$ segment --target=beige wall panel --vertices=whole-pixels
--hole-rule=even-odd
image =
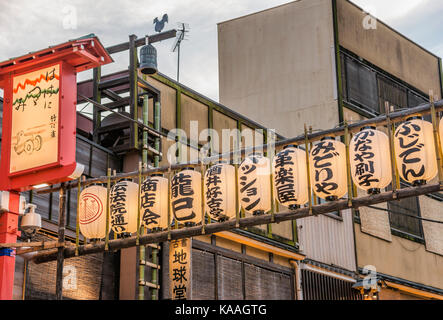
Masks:
[[[386,211],[378,210],[366,207],[360,207],[359,210],[360,214],[361,226],[361,231],[368,234],[379,238],[388,241],[392,241],[391,230],[390,226],[389,213]],[[357,188],[358,197],[362,197],[367,196],[366,191]],[[376,204],[376,207],[387,209],[387,203]]]
[[[337,0],[339,39],[340,45],[388,72],[426,93],[431,89],[440,96],[440,83],[439,76],[438,61],[436,57],[430,54],[388,27],[384,24],[378,21],[376,29],[366,30],[363,26],[363,20],[366,15],[362,10],[346,0]]]
[[[161,147],[162,145],[162,161],[160,162],[160,166],[167,166],[169,165],[168,158],[168,151],[171,146],[176,142],[174,141],[168,141],[166,137],[163,137]]]
[[[392,235],[392,242],[384,241],[361,232],[360,228],[357,224],[355,227],[357,247],[358,266],[362,268],[367,265],[372,265],[376,267],[376,271],[382,273],[426,285],[438,288],[443,288],[443,256],[434,254],[425,250],[425,245]]]
[[[346,210],[341,212],[342,220],[337,219],[322,215],[297,220],[297,226],[298,238],[301,249],[301,253],[307,255],[308,258],[328,264],[333,264],[351,271],[356,271],[354,248],[353,227],[352,214],[351,210]]]
[[[262,260],[269,261],[269,253],[252,247],[246,246],[246,254],[248,255]]]
[[[275,223],[271,225],[272,227],[272,234],[289,240],[293,240],[293,232],[292,221],[286,221],[279,223]]]
[[[161,124],[163,128],[170,130],[176,127],[176,90],[150,77],[147,77],[147,82],[151,84],[161,92]],[[150,99],[149,121],[153,121],[152,99]]]
[[[241,244],[221,237],[217,237],[216,240],[216,246],[220,247],[237,252],[241,253],[242,252],[241,248]]]
[[[220,102],[269,128],[274,128],[278,133],[288,137],[300,134],[303,130],[303,124],[312,125],[314,129],[329,129],[338,124],[338,107],[335,98],[335,58],[333,48],[334,44],[332,10],[331,2],[322,0],[311,0],[293,2],[265,11],[218,24]]]
[[[254,146],[260,146],[264,144],[264,135],[265,131],[261,129],[255,129],[243,124],[241,126],[241,144],[242,148],[244,148]]]
[[[440,224],[431,222],[423,221],[422,223],[423,227],[424,235],[426,243],[426,249],[431,252],[439,254],[443,256],[443,224]],[[428,219],[443,222],[443,206],[441,202],[437,201],[425,196],[419,197],[421,213],[421,217]]]
[[[199,135],[203,130],[208,128],[208,107],[205,105],[191,98],[184,94],[182,94],[181,97],[182,123],[182,127],[186,133],[188,138],[197,141],[197,140],[192,137],[190,131],[191,121],[198,121],[198,131],[194,131]],[[206,143],[208,139],[204,138],[205,139],[198,139],[199,143]]]
[[[207,243],[209,243],[210,245],[211,241],[210,235],[203,235],[201,236],[193,237],[193,239]]]
[[[360,207],[359,210],[360,214],[361,226],[361,231],[370,235],[383,239],[387,241],[392,241],[391,231],[390,227],[389,216],[388,212],[379,210],[372,209],[367,207]],[[377,205],[377,207],[387,209],[387,203],[382,203]]]
[[[349,124],[362,121],[366,119],[365,117],[345,107],[343,109],[344,120],[348,121],[349,123]]]
[[[293,266],[290,264],[288,259],[277,255],[274,255],[273,258],[273,263],[289,268],[293,269]]]
[[[237,129],[237,121],[227,116],[216,110],[213,110],[213,128],[217,131],[219,138],[218,144],[214,142],[214,147],[216,151],[220,153],[223,152],[222,147],[223,132],[221,131],[224,129],[234,130]],[[230,138],[229,145],[230,146],[229,151],[232,151],[235,147],[235,140],[232,138]]]

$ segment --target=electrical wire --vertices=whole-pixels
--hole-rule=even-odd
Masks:
[[[391,210],[383,208],[372,206],[368,205],[370,206],[366,206],[369,208],[387,212],[405,216],[428,222],[443,224],[443,221],[439,221],[430,219],[424,218],[417,216],[407,214]]]

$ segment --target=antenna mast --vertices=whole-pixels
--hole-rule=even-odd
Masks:
[[[180,51],[181,41],[186,40],[185,37],[187,32],[188,34],[189,30],[189,25],[185,23],[178,23],[178,25],[180,29],[178,30],[176,40],[173,46],[172,50],[173,52],[177,51],[178,55],[177,60],[177,82],[179,82],[180,66]]]

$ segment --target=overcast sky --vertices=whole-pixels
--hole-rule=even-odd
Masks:
[[[0,0],[0,61],[21,55],[91,33],[95,33],[104,45],[108,46],[127,41],[130,33],[139,37],[154,33],[153,17],[160,17],[167,12],[169,16],[169,23],[164,30],[177,27],[177,22],[189,23],[190,28],[189,39],[182,44],[180,81],[195,90],[213,99],[218,101],[217,23],[290,2],[286,0],[115,0],[61,0],[57,1],[27,0],[18,0],[10,1]],[[443,57],[443,18],[443,0],[352,0],[357,4],[435,54]],[[158,63],[161,72],[175,79],[177,54],[171,51],[173,39],[156,44],[159,56]],[[127,67],[127,53],[113,56],[117,62],[105,68],[105,72],[117,71]],[[81,78],[89,77],[91,73],[81,73]]]

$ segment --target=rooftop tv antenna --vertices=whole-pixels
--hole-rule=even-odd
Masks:
[[[178,54],[177,67],[177,82],[179,82],[180,61],[180,49],[181,43],[183,40],[187,40],[185,37],[190,30],[189,25],[186,23],[178,23],[179,30],[178,28],[177,32],[176,39],[172,48],[172,52],[176,52],[176,50]]]

